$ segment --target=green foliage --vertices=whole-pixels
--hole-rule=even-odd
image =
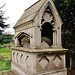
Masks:
[[[62,31],[65,32],[71,31],[70,32],[70,33],[74,33],[75,29],[75,0],[61,0],[57,1],[59,0],[54,0],[54,2],[56,6],[61,17],[64,23],[62,27],[63,27]]]
[[[9,40],[2,38],[7,36],[2,34],[2,33],[4,30],[5,29],[9,27],[9,25],[4,23],[6,22],[3,20],[7,20],[7,18],[3,17],[4,13],[5,12],[1,9],[5,6],[5,4],[1,7],[0,8],[0,44],[1,44],[5,43],[3,42],[8,43],[12,41],[11,39],[7,39]],[[8,35],[7,37],[9,37]]]
[[[7,53],[12,51],[12,49],[11,48],[7,49],[3,48],[0,48],[0,53]]]
[[[0,33],[1,35],[4,30],[5,29],[10,25],[6,24],[5,24],[4,20],[8,19],[4,17],[3,18],[4,12],[3,10],[2,12],[2,8],[6,5],[5,4],[1,7],[0,8]]]
[[[1,35],[0,40],[0,44],[6,44],[14,41],[11,39],[15,36],[13,35],[11,35],[7,34],[9,35],[1,34],[0,37]]]
[[[4,56],[2,57],[6,58],[12,59],[12,52],[7,52],[9,53],[0,53],[0,56]]]
[[[3,48],[3,45],[1,45],[0,52],[0,56],[4,56],[2,57],[12,59],[12,49],[10,48],[7,49]],[[12,46],[10,47],[13,47],[13,43]]]
[[[63,42],[62,40],[63,44],[62,42],[64,48],[68,48],[69,50],[69,52],[70,50],[72,55],[75,54],[75,46],[74,48],[75,44],[75,0],[58,0],[60,1],[56,0],[53,0],[58,11],[62,19],[64,24],[62,26],[62,34]]]
[[[6,59],[10,59],[11,61],[12,57],[12,49],[11,48],[7,49],[3,48],[3,45],[1,45],[0,52],[0,56],[3,56],[5,60]],[[6,70],[10,69],[11,65],[11,62],[10,61],[2,60],[0,62],[0,70]]]
[[[11,65],[11,63],[9,61],[3,60],[1,61],[0,62],[0,70],[6,70],[10,69]]]
[[[3,34],[0,34],[0,44],[1,44],[3,36]]]

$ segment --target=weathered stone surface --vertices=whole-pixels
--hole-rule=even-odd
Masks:
[[[60,67],[60,64],[62,60],[61,60],[57,57],[56,57],[53,62],[56,67]]]
[[[41,44],[41,47],[39,48],[49,48],[49,45],[47,43],[43,41]]]
[[[45,68],[49,62],[46,57],[45,57],[41,58],[41,60],[39,62],[39,63],[42,68],[42,69],[46,69]]]
[[[29,48],[30,47],[30,43],[24,43],[26,44],[22,47]]]
[[[15,46],[16,47],[12,48],[12,59],[11,70],[17,75],[67,75],[65,67],[65,54],[67,50],[68,49],[63,49],[61,43],[61,26],[63,23],[54,4],[52,0],[40,0],[34,4],[26,10],[25,11],[21,18],[19,20],[14,27],[15,31],[15,35],[14,38],[15,42]],[[27,43],[27,39],[29,40]],[[44,40],[41,39],[43,38]],[[24,40],[26,41],[23,41]]]
[[[55,56],[59,53],[55,54],[52,54],[51,56],[51,54],[46,52],[46,54],[44,53],[36,53],[23,51],[19,50],[21,51],[18,51],[14,49],[12,53],[13,54],[14,52],[14,57],[12,57],[12,63],[11,70],[14,72],[13,70],[16,69],[14,70],[18,72],[19,69],[24,72],[26,73],[26,70],[28,75],[28,72],[32,74],[30,75],[40,72],[49,72],[55,70],[53,71],[58,70],[59,71],[61,69],[65,69],[65,63],[64,65],[65,60],[64,57],[65,59],[65,54],[59,54],[59,56],[60,56],[62,60],[61,63],[59,62],[61,64],[58,64],[57,59],[58,60],[60,60],[60,58],[56,57],[55,59]],[[60,67],[56,67],[55,64],[57,64],[59,65],[58,66]],[[18,52],[18,56],[16,59],[17,54]],[[38,48],[37,52],[39,50]],[[54,59],[55,61],[53,61]]]

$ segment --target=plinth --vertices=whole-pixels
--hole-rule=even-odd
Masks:
[[[13,72],[17,75],[67,75],[67,71],[65,65],[65,54],[67,50],[68,49],[33,49],[18,47],[12,48],[13,51],[12,52],[12,63],[11,68],[12,72]]]

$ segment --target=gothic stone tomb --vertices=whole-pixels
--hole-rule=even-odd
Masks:
[[[52,0],[40,0],[34,4],[30,7],[24,11],[24,13],[18,21],[14,27],[15,31],[15,38],[14,36],[15,42],[15,47],[12,48],[12,59],[11,70],[17,75],[67,75],[67,72],[65,66],[65,54],[67,50],[68,49],[64,49],[62,48],[61,39],[61,27],[63,22],[62,21],[54,4]]]

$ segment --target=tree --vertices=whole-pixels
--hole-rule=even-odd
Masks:
[[[14,41],[13,40],[14,35],[8,34],[4,34],[2,38],[2,40],[1,44],[6,44]]]
[[[4,20],[8,19],[4,17],[3,18],[4,12],[3,13],[2,9],[5,5],[5,4],[1,7],[0,8],[0,35],[2,35],[2,33],[4,30],[6,28],[10,25],[6,24],[5,24]]]
[[[0,8],[0,45],[2,43],[3,39],[4,36],[2,32],[5,31],[3,30],[9,27],[9,24],[5,24],[4,20],[7,20],[7,18],[3,17],[4,13],[5,12],[1,9],[7,4],[5,4],[1,7]]]

